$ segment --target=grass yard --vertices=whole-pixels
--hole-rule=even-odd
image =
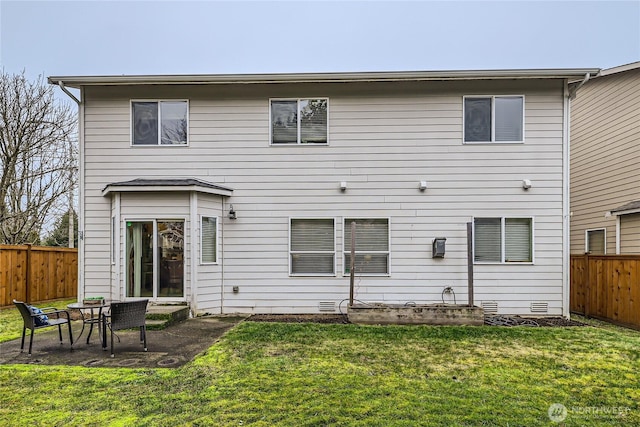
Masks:
[[[127,369],[13,365],[0,365],[0,425],[195,426],[417,426],[457,426],[640,425],[640,333],[610,326],[561,328],[534,328],[323,325],[243,322],[197,359],[179,369]],[[563,404],[567,411],[563,424],[552,423],[547,412],[552,404]]]

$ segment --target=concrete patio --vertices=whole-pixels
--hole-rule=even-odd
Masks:
[[[20,338],[11,341],[0,343],[0,364],[20,364],[63,365],[93,367],[170,368],[179,367],[192,360],[196,355],[205,351],[212,345],[228,330],[244,319],[243,317],[220,316],[209,316],[189,319],[172,324],[164,329],[156,330],[147,330],[147,341],[148,351],[144,352],[139,339],[140,335],[138,330],[117,331],[120,341],[114,343],[115,357],[111,359],[109,348],[109,334],[107,338],[107,351],[102,350],[101,338],[94,328],[88,345],[86,341],[87,327],[80,338],[76,338],[82,329],[81,321],[72,321],[74,343],[71,350],[66,328],[63,329],[63,345],[59,343],[57,328],[50,328],[37,332],[34,337],[32,355],[27,354],[28,348],[29,330],[25,339],[25,351],[20,353]]]

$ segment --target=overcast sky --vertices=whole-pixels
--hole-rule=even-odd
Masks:
[[[244,1],[144,1],[14,1],[0,0],[0,58],[3,69],[12,73],[25,69],[28,75],[191,74],[354,71],[544,68],[612,67],[640,60],[640,1],[447,1]]]

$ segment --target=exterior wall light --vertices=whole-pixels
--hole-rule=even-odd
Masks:
[[[427,182],[425,181],[420,181],[419,184],[419,190],[424,192],[426,190],[427,186]]]
[[[527,190],[531,188],[532,187],[532,183],[531,180],[527,179],[524,179],[522,182],[522,188],[525,190]]]
[[[345,192],[347,188],[347,182],[345,181],[341,181],[340,184],[340,190],[343,192]]]
[[[228,218],[232,220],[238,219],[237,218],[236,211],[234,210],[233,205],[230,205],[230,209],[228,214]]]

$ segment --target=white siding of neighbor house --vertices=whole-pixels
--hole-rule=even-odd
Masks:
[[[607,243],[607,254],[616,254],[616,220],[615,216],[605,217],[606,213],[630,202],[640,200],[638,185],[640,177],[640,95],[640,69],[636,69],[593,79],[581,88],[572,102],[571,123],[571,253],[583,253],[585,249],[585,229],[606,228]],[[639,240],[630,247],[636,247],[640,244]],[[630,253],[625,249],[620,253]]]
[[[107,183],[139,178],[193,177],[235,189],[221,213],[221,199],[207,202],[198,196],[198,216],[210,212],[220,215],[219,266],[198,266],[197,312],[316,313],[320,302],[333,302],[338,306],[349,294],[349,277],[343,273],[343,218],[390,218],[390,273],[388,277],[356,277],[355,296],[361,301],[440,303],[443,287],[452,286],[458,303],[467,303],[466,225],[473,217],[500,216],[533,217],[535,264],[475,265],[475,302],[496,301],[500,313],[529,314],[531,302],[548,302],[550,315],[562,315],[563,287],[562,244],[563,104],[562,81],[478,81],[472,82],[345,84],[295,84],[230,86],[85,87],[85,270],[85,287],[107,292],[109,285],[109,238],[110,198],[100,194]],[[508,94],[525,95],[525,142],[517,144],[463,144],[463,95],[491,95]],[[269,99],[273,97],[329,97],[329,144],[325,146],[269,146]],[[189,146],[137,147],[130,146],[130,99],[189,99]],[[290,218],[336,218],[336,277],[289,277],[289,224]],[[189,219],[188,198],[152,196],[128,198],[131,210],[125,209],[124,193],[121,217],[131,214],[153,217],[179,215]],[[434,237],[447,237],[445,259],[431,259],[431,244]],[[232,203],[237,213],[237,220],[227,218],[228,203]],[[526,192],[522,189],[522,179],[530,179],[534,186]],[[417,188],[422,179],[429,186],[423,193]],[[345,193],[338,188],[341,180],[349,183]],[[199,264],[199,253],[192,261]]]

